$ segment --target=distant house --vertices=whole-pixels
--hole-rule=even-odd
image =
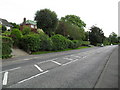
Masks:
[[[37,31],[37,26],[35,21],[30,20],[26,20],[26,18],[24,18],[23,21],[24,22],[20,24],[20,30],[23,30],[23,27],[26,26],[30,27],[32,31],[36,31],[35,32]]]
[[[14,26],[10,24],[6,19],[1,19],[0,17],[0,24],[6,27],[8,31],[9,30]]]

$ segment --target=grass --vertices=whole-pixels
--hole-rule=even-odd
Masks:
[[[44,54],[48,53],[59,52],[66,51],[79,49],[89,48],[91,48],[86,46],[82,46],[74,49],[67,49],[54,51],[42,51],[36,52],[32,52],[33,55],[38,54]]]

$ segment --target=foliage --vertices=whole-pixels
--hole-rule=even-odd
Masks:
[[[73,40],[74,46],[73,44],[73,48],[78,48],[81,44],[79,40]]]
[[[111,44],[116,44],[118,42],[118,38],[116,33],[112,32],[109,36],[109,40]]]
[[[89,39],[91,44],[93,45],[97,45],[97,43],[103,43],[105,37],[103,32],[102,29],[98,28],[100,27],[92,26],[89,33]]]
[[[88,41],[81,41],[82,44],[80,45],[85,46],[87,46],[91,43]]]
[[[45,32],[41,29],[37,29],[37,32],[39,33],[43,33]]]
[[[104,41],[103,42],[104,45],[110,45],[109,38],[105,37]]]
[[[81,28],[81,30],[78,26],[74,25],[73,25],[70,23],[62,21],[60,21],[57,28],[55,32],[58,34],[60,34],[67,37],[72,40],[83,40],[85,38],[84,29]]]
[[[36,22],[37,20],[37,27],[43,29],[44,32],[50,36],[51,36],[52,32],[54,32],[54,31],[56,28],[58,21],[57,16],[55,12],[48,9],[43,9],[41,10],[36,12],[35,17]]]
[[[29,34],[31,32],[31,28],[27,26],[23,26],[22,34],[25,35]]]
[[[60,50],[67,49],[69,44],[68,41],[68,39],[61,35],[57,34],[51,37],[51,38],[53,42],[53,50]]]
[[[40,49],[43,50],[52,50],[52,47],[53,43],[51,39],[50,37],[49,39],[49,36],[43,33],[40,33],[39,35],[40,41],[41,39],[40,44]]]
[[[21,38],[20,43],[20,48],[21,48],[29,53],[37,51],[39,51],[40,47],[40,42],[39,35],[37,34],[27,34],[29,35],[25,35]]]
[[[12,50],[11,50],[13,42],[11,38],[10,37],[2,36],[2,58],[8,58],[12,56],[11,54]],[[1,38],[1,37],[0,36],[0,38]]]
[[[87,31],[85,32],[85,36],[84,40],[87,41],[89,40],[89,31]]]
[[[82,28],[86,26],[86,24],[81,20],[79,16],[73,15],[66,15],[66,16],[61,18],[62,21],[68,22],[77,26],[80,28]]]
[[[2,33],[4,33],[7,29],[3,24],[2,27]]]
[[[11,31],[4,31],[6,32],[2,33],[2,36],[10,36],[11,35]]]
[[[14,42],[13,44],[14,46],[18,46],[19,44],[19,40],[21,39],[22,35],[21,31],[18,29],[13,29],[11,32],[11,36]]]
[[[20,27],[18,24],[10,22],[10,23],[13,27],[11,28],[14,28],[19,29]]]

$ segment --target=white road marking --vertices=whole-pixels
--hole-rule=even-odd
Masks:
[[[58,64],[58,65],[62,65],[62,64],[56,61],[51,60],[52,62]]]
[[[40,73],[31,77],[18,82],[18,83],[22,83],[31,79],[39,76],[48,72],[49,72],[48,69],[47,71]]]
[[[3,81],[3,85],[7,85],[8,76],[8,72],[5,72],[4,74]]]
[[[39,66],[35,64],[34,66],[41,72],[43,72],[43,71]]]
[[[75,59],[77,60],[71,61],[62,65],[63,66],[67,65],[78,60],[79,59]]]
[[[22,59],[25,60],[31,60],[29,59]]]
[[[68,58],[62,58],[65,59],[70,60],[70,61],[74,59]]]
[[[20,67],[16,67],[18,68],[15,68],[7,70],[0,72],[1,73],[8,71],[11,71],[22,68]]]
[[[55,59],[48,60],[37,63],[39,64],[47,62],[51,62],[50,61],[58,59],[59,58],[55,58]]]

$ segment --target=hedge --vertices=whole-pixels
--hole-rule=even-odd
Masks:
[[[52,50],[53,46],[52,48],[53,45],[53,41],[52,43],[51,37],[50,39],[49,36],[44,33],[41,32],[39,35],[40,41],[41,39],[40,44],[40,50]]]
[[[23,35],[22,34],[20,30],[18,29],[13,29],[11,32],[11,36],[14,42],[13,45],[15,46],[19,46],[19,42],[21,41],[19,41]]]
[[[29,53],[33,52],[41,50],[40,49],[40,43],[41,39],[40,41],[39,36],[38,34],[27,34],[29,35],[25,35],[21,38],[20,43],[20,48],[21,48]]]
[[[61,35],[57,34],[51,37],[51,38],[53,42],[53,50],[60,50],[67,49],[69,45],[68,39]]]
[[[13,42],[11,38],[10,37],[2,36],[2,58],[8,58],[12,56],[11,54],[12,52],[11,47],[12,49]]]

